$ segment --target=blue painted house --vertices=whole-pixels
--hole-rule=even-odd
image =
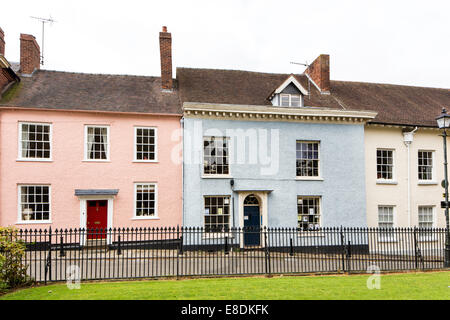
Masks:
[[[364,139],[364,124],[375,117],[376,112],[347,110],[330,94],[329,59],[328,55],[321,55],[303,74],[295,75],[261,73],[244,71],[177,68],[177,77],[183,108],[183,172],[183,226],[205,227],[206,234],[220,238],[230,227],[299,227],[299,233],[304,234],[328,226],[366,226]],[[258,245],[261,241],[259,234],[253,234],[240,240],[245,245]]]

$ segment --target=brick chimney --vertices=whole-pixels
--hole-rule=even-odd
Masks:
[[[315,59],[305,71],[305,73],[309,75],[312,80],[320,89],[322,93],[330,91],[330,74],[329,55],[325,54],[321,54],[320,56]]]
[[[23,74],[32,74],[36,69],[40,69],[40,48],[34,36],[26,34],[20,34],[20,72]]]
[[[4,33],[2,29],[0,27],[0,54],[4,56],[5,54],[5,48]]]
[[[167,33],[167,27],[163,26],[159,36],[160,44],[161,69],[161,74],[162,90],[172,90],[173,86],[172,79],[172,51],[171,44],[172,40],[171,37],[171,33]]]

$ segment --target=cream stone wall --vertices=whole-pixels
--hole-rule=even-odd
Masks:
[[[410,177],[408,181],[408,149],[404,142],[404,137],[401,127],[394,127],[370,125],[365,125],[366,192],[367,208],[367,223],[369,227],[378,226],[378,206],[383,205],[394,206],[394,227],[401,227],[418,226],[418,206],[434,206],[434,227],[445,227],[445,219],[444,210],[440,206],[440,202],[444,200],[443,196],[444,190],[441,185],[444,175],[443,141],[439,129],[418,128],[414,135],[413,141],[410,145]],[[394,149],[394,178],[392,183],[384,183],[377,179],[377,163],[376,152],[377,148]],[[418,181],[418,150],[433,151],[433,181],[426,184]],[[410,187],[410,212],[408,212],[408,182]],[[405,130],[410,131],[415,128],[408,128]]]

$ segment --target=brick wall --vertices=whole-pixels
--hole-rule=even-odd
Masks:
[[[160,35],[160,45],[161,67],[161,75],[162,89],[169,90],[173,89],[172,78],[172,62],[171,33],[167,33],[167,27],[164,26]]]
[[[36,41],[35,37],[31,35],[25,34],[20,34],[20,72],[24,74],[29,74],[33,73],[35,69],[40,69],[40,48]]]
[[[309,75],[316,85],[320,88],[322,92],[330,92],[330,74],[329,55],[322,54],[313,61],[313,63],[304,71]]]

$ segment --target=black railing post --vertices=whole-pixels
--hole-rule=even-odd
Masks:
[[[350,273],[351,271],[351,266],[350,262],[351,254],[351,243],[349,239],[346,249],[346,258],[347,268],[347,272]]]
[[[60,239],[60,257],[65,257],[64,244],[63,236],[61,234]]]
[[[179,278],[179,260],[180,252],[179,248],[180,244],[178,241],[177,259],[176,270],[177,281]],[[179,229],[179,225],[177,225],[177,234],[176,239],[180,239]],[[180,228],[183,229],[183,228],[184,227]]]
[[[228,236],[225,236],[224,247],[224,254],[227,255],[229,254],[228,240]]]
[[[265,247],[265,273],[269,276],[271,275],[270,260],[270,255],[267,238],[267,233],[269,230],[264,227],[264,231]]]
[[[415,266],[416,271],[418,268],[418,252],[417,235],[417,228],[415,225],[414,230],[413,238],[414,240],[414,248]]]
[[[49,245],[48,252],[46,262],[46,268],[45,270],[47,271],[45,277],[45,283],[47,283],[47,275],[50,282],[51,281],[52,275],[52,263],[51,259],[52,241],[52,231],[50,226],[49,231],[49,242],[48,247]]]
[[[180,236],[179,245],[179,254],[182,255],[183,255],[183,235]]]
[[[294,255],[293,240],[291,236],[290,241],[290,251],[289,255],[292,256]]]
[[[344,235],[343,231],[343,227],[341,225],[340,230],[341,246],[342,254],[341,252],[342,265],[343,271],[345,274],[346,269],[345,264],[346,251]]]
[[[121,255],[122,254],[121,247],[121,236],[119,232],[118,237],[117,251],[117,255]]]

